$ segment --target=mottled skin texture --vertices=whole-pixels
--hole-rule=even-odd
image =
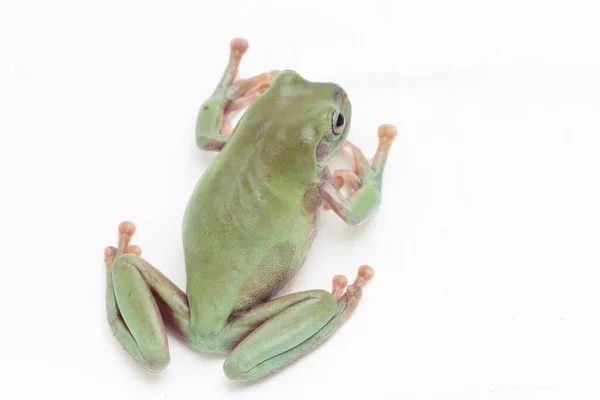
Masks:
[[[238,62],[248,46],[244,40],[234,38],[229,65],[215,92],[200,108],[195,139],[200,148],[220,152],[198,183],[190,199],[183,221],[183,239],[187,279],[187,294],[180,290],[160,272],[140,257],[141,249],[128,243],[136,228],[128,221],[119,226],[119,247],[106,249],[107,279],[107,307],[110,325],[123,346],[142,367],[157,372],[170,363],[166,327],[199,351],[229,355],[224,366],[225,375],[234,380],[249,380],[262,377],[288,364],[324,340],[350,316],[362,293],[361,287],[374,275],[370,267],[362,266],[354,283],[346,288],[347,278],[334,276],[332,293],[316,290],[295,293],[272,300],[279,290],[300,268],[316,235],[319,210],[326,204],[349,224],[358,224],[368,219],[380,204],[382,175],[388,150],[396,132],[391,125],[380,126],[378,151],[370,162],[360,150],[345,140],[350,127],[351,107],[346,93],[336,84],[308,82],[292,71],[266,73],[250,79],[238,79]],[[354,170],[329,171],[325,164],[342,148],[348,149],[354,160]],[[231,117],[247,106],[247,110],[234,130],[230,126]],[[348,191],[348,199],[339,192],[345,184]]]

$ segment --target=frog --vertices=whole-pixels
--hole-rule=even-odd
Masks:
[[[253,381],[267,376],[285,367],[323,342],[350,317],[362,297],[363,287],[374,275],[373,267],[361,265],[352,285],[344,275],[334,275],[331,290],[309,290],[276,297],[280,291],[301,267],[316,236],[320,211],[332,210],[349,225],[358,225],[370,220],[381,203],[382,178],[388,154],[398,130],[391,124],[380,125],[378,146],[374,157],[367,159],[360,149],[347,140],[351,119],[351,104],[345,91],[338,84],[307,81],[293,70],[273,71],[242,79],[238,72],[240,60],[248,48],[247,40],[236,38],[230,42],[229,62],[214,92],[200,107],[196,125],[196,144],[202,150],[218,152],[193,190],[183,218],[182,235],[186,276],[185,292],[141,256],[141,248],[130,243],[136,228],[130,220],[119,223],[117,247],[105,247],[106,281],[106,306],[109,326],[122,346],[140,366],[151,372],[159,372],[169,365],[170,356],[167,330],[197,351],[225,356],[223,368],[226,377],[234,381]],[[346,154],[351,167],[331,171],[327,164],[337,154]],[[243,112],[238,122],[232,121]]]

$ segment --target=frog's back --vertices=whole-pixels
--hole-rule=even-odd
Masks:
[[[280,73],[274,80],[272,86],[249,106],[226,144],[195,188],[184,217],[183,236],[187,275],[187,293],[190,304],[191,322],[201,342],[210,343],[209,336],[217,336],[231,318],[269,299],[291,278],[301,265],[316,234],[316,222],[322,201],[318,186],[318,173],[339,147],[347,134],[349,124],[344,124],[344,119],[334,118],[341,108],[350,118],[351,108],[345,92],[336,84],[307,82],[296,73],[290,71]],[[344,130],[332,132],[334,120]]]
[[[316,167],[305,158],[300,165],[288,158],[284,160],[286,151],[272,142],[254,138],[254,131],[237,131],[198,183],[192,195],[184,218],[183,237],[187,276],[187,289],[193,326],[207,332],[221,328],[230,317],[269,299],[293,276],[303,262],[316,233],[316,220],[321,200],[317,186]],[[299,174],[297,168],[308,169],[308,173]]]

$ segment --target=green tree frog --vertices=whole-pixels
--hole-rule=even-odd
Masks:
[[[203,150],[220,151],[195,188],[184,215],[182,232],[188,290],[183,291],[141,257],[140,247],[129,244],[136,227],[130,222],[120,223],[118,246],[104,249],[107,272],[107,308],[109,325],[122,345],[144,369],[155,372],[164,369],[170,361],[167,328],[198,351],[225,355],[224,372],[229,379],[243,381],[261,378],[287,365],[325,340],[349,317],[360,299],[363,285],[374,275],[371,266],[360,266],[355,282],[351,286],[343,275],[333,277],[333,291],[311,290],[273,298],[301,266],[317,232],[317,220],[321,208],[330,208],[349,225],[357,225],[369,219],[380,204],[382,177],[388,152],[397,131],[392,125],[379,126],[379,144],[375,156],[369,161],[357,147],[346,140],[351,122],[351,104],[345,91],[337,84],[309,82],[293,71],[272,71],[245,80],[238,77],[238,65],[249,44],[244,39],[233,39],[228,67],[212,96],[201,106],[197,120],[196,143]],[[353,169],[330,172],[327,164],[341,148],[352,156]],[[233,129],[231,119],[245,108],[245,112]]]

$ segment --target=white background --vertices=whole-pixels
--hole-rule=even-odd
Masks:
[[[0,217],[2,248],[0,396],[7,399],[213,399],[218,398],[385,399],[597,399],[600,368],[599,212],[600,132],[600,26],[592,2],[512,1],[257,1],[239,2],[59,1],[4,1],[0,7],[0,166],[2,187]],[[252,44],[240,70],[244,77],[272,69],[294,69],[310,80],[336,81],[347,90],[354,107],[350,138],[369,155],[376,149],[376,127],[383,122],[395,123],[401,131],[391,152],[385,178],[383,204],[372,223],[349,229],[332,212],[322,215],[321,232],[302,271],[285,292],[328,287],[335,272],[353,277],[358,265],[369,262],[377,272],[354,316],[323,346],[273,377],[248,386],[228,382],[221,371],[222,358],[197,354],[173,338],[170,367],[158,375],[141,370],[118,345],[105,320],[103,247],[116,244],[117,223],[128,218],[139,226],[134,242],[142,247],[145,257],[183,287],[185,282],[180,234],[182,213],[195,182],[214,156],[194,148],[194,127],[197,108],[212,91],[226,63],[230,38],[244,36]]]

